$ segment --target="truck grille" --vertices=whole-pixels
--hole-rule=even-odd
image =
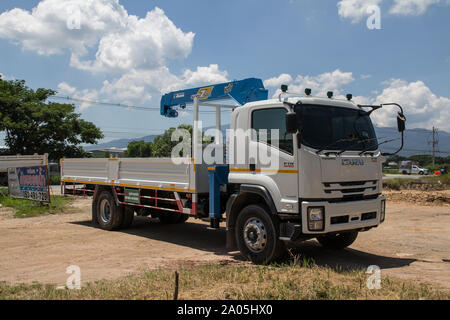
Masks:
[[[324,193],[328,194],[341,197],[341,196],[356,195],[361,195],[367,192],[371,193],[377,190],[377,185],[378,181],[374,180],[369,181],[353,181],[349,182],[323,183],[324,187]]]

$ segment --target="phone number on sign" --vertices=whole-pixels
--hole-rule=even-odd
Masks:
[[[23,198],[31,200],[43,202],[47,202],[49,201],[49,197],[47,193],[43,192],[35,191],[23,191]]]

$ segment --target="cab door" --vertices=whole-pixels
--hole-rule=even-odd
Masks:
[[[298,176],[299,172],[297,159],[296,137],[286,132],[286,125],[285,116],[288,111],[285,106],[281,105],[278,107],[270,107],[264,106],[256,107],[250,111],[250,128],[252,128],[252,137],[250,143],[250,155],[258,153],[257,159],[249,159],[250,163],[249,170],[266,188],[271,194],[279,213],[298,213]],[[278,130],[278,135],[273,130]]]

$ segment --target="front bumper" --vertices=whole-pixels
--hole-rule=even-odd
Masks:
[[[319,234],[323,234],[346,231],[367,229],[379,226],[383,222],[381,221],[382,201],[386,199],[384,196],[380,196],[375,199],[355,201],[331,203],[327,201],[305,201],[301,203],[302,221],[301,225],[302,233],[306,235]],[[325,207],[325,212],[324,217],[325,225],[323,231],[312,231],[308,229],[307,211],[309,207]]]

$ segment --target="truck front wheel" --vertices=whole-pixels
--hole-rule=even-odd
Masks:
[[[285,252],[285,247],[283,242],[279,238],[277,224],[275,220],[270,216],[266,209],[258,205],[251,205],[244,208],[240,213],[236,222],[236,240],[240,251],[243,256],[256,264],[266,264],[278,260]]]
[[[98,197],[96,201],[97,211],[97,220],[101,228],[108,231],[117,230],[121,228],[124,216],[124,208],[117,205],[113,196],[109,191],[103,191]]]
[[[341,233],[330,235],[321,236],[317,237],[318,242],[325,248],[328,249],[338,250],[343,249],[349,246],[354,243],[358,235],[358,232],[350,232],[346,233]]]

